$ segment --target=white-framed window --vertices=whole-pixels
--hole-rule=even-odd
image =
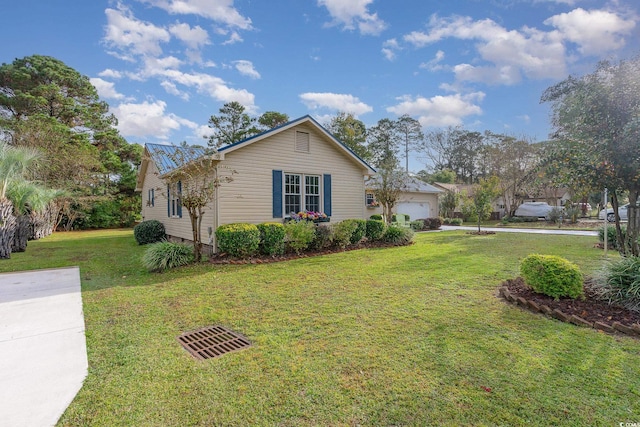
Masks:
[[[321,180],[319,175],[309,175],[289,173],[284,173],[284,202],[285,214],[297,213],[303,210],[321,212]]]
[[[181,197],[182,193],[182,184],[180,180],[176,184],[168,186],[169,196],[169,203],[168,212],[170,217],[175,218],[182,218],[182,201]]]
[[[154,207],[155,203],[155,193],[154,189],[149,189],[148,192],[148,197],[147,206],[149,206]]]
[[[365,197],[366,205],[369,206],[373,205],[375,200],[374,195],[374,194],[370,192],[366,192],[368,193],[365,193]]]

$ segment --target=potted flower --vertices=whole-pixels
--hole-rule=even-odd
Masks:
[[[312,211],[305,211],[307,210],[296,213],[292,212],[290,216],[292,220],[299,221],[310,221],[315,223],[324,222],[329,222],[330,218],[325,213]]]

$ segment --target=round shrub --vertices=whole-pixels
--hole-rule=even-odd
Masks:
[[[455,226],[461,226],[463,222],[462,218],[451,218],[449,222],[450,225]]]
[[[271,256],[284,254],[284,246],[285,230],[283,224],[279,223],[263,223],[256,225],[260,233],[260,243],[259,248],[261,253]]]
[[[331,226],[323,224],[318,224],[315,229],[315,233],[314,238],[309,247],[315,250],[321,250],[329,248],[333,242],[333,229]]]
[[[534,291],[554,298],[565,297],[576,298],[583,295],[583,277],[576,265],[561,257],[549,255],[532,254],[523,259],[520,266],[520,272],[525,281]]]
[[[373,214],[375,215],[371,215],[369,219],[372,220],[383,220],[383,218],[381,214]]]
[[[401,227],[392,225],[387,227],[382,237],[382,241],[398,246],[408,245],[412,241],[414,234],[413,230],[409,228]]]
[[[431,218],[428,218],[424,220],[425,227],[431,230],[433,230],[440,229],[443,223],[443,219],[439,217],[435,217]]]
[[[353,221],[355,220],[343,220],[333,226],[333,240],[334,244],[340,248],[344,248],[351,244],[352,239],[359,225]]]
[[[193,247],[189,245],[165,241],[152,244],[147,248],[142,258],[143,265],[150,271],[158,272],[190,264],[194,261]]]
[[[347,220],[353,222],[356,226],[356,227],[351,236],[350,241],[351,244],[357,244],[365,237],[366,233],[366,220],[360,219],[351,219]]]
[[[366,221],[366,231],[365,235],[369,241],[376,241],[381,239],[384,233],[386,224],[381,220],[371,219]]]
[[[160,221],[156,220],[148,220],[140,223],[134,227],[134,237],[140,246],[142,245],[159,242],[165,240],[166,233],[164,225]]]
[[[417,220],[411,221],[410,226],[412,230],[417,231],[421,231],[425,226],[425,220],[422,220],[421,219]]]
[[[234,257],[241,258],[247,258],[255,255],[258,251],[260,240],[260,232],[258,228],[255,224],[241,223],[233,223],[219,226],[215,232],[218,246],[221,252],[226,253]]]
[[[300,253],[308,248],[315,238],[315,232],[316,226],[313,222],[305,221],[289,221],[284,225],[285,233],[285,243],[289,249],[297,253]]]
[[[626,257],[608,264],[595,276],[591,288],[599,298],[607,301],[611,304],[615,304],[623,306],[630,310],[640,312],[640,257]]]

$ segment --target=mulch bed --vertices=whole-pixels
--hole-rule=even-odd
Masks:
[[[615,322],[631,328],[634,324],[640,325],[640,313],[618,306],[610,305],[605,301],[599,300],[589,293],[589,286],[585,286],[585,299],[577,299],[561,298],[557,300],[548,296],[536,293],[529,288],[521,277],[515,279],[508,280],[502,284],[515,297],[521,297],[528,301],[532,301],[539,306],[546,305],[552,310],[557,309],[569,316],[575,315],[591,323],[598,322],[602,324],[612,326]]]

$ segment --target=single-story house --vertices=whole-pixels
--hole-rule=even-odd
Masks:
[[[398,201],[392,210],[396,213],[409,215],[410,220],[424,219],[429,218],[438,217],[439,211],[438,197],[443,191],[414,177],[409,178],[400,196]],[[368,209],[368,216],[375,214],[383,215],[383,209],[375,199],[372,182],[376,179],[374,177],[368,181],[366,191],[365,202]]]
[[[215,155],[216,173],[223,174],[234,170],[233,181],[222,184],[218,189],[216,198],[208,207],[202,219],[202,241],[215,247],[215,230],[220,225],[240,222],[255,223],[284,221],[290,214],[305,210],[325,213],[333,223],[350,218],[368,218],[369,212],[365,203],[365,178],[375,174],[375,170],[336,138],[311,117],[307,115],[265,132],[218,149]],[[188,241],[193,238],[188,212],[182,210],[180,198],[180,182],[172,195],[166,190],[167,184],[162,179],[176,167],[171,155],[181,148],[174,145],[146,144],[144,159],[139,170],[136,189],[142,193],[142,216],[144,220],[156,219],[164,224],[167,234],[170,238]]]

